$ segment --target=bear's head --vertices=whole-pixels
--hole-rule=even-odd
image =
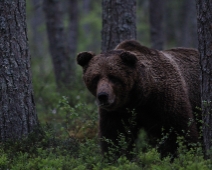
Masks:
[[[97,55],[91,52],[83,52],[78,54],[77,59],[77,63],[83,67],[83,79],[86,85],[89,90],[96,98],[98,106],[103,109],[108,110],[114,110],[121,107],[126,106],[131,99],[135,83],[137,80],[137,74],[136,67],[138,59],[137,59],[136,55],[131,52],[120,50],[113,50],[108,52]]]

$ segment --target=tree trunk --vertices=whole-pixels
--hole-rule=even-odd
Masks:
[[[69,6],[68,10],[69,14],[69,20],[68,39],[68,43],[70,51],[71,61],[71,70],[68,71],[73,75],[75,70],[75,59],[77,54],[76,53],[77,49],[78,35],[78,14],[79,16],[78,9],[78,1],[76,0],[69,0]]]
[[[27,36],[26,27],[26,4],[25,0],[7,0],[1,0],[0,3],[0,46],[0,141],[13,140],[17,140],[31,132],[38,122],[36,113],[35,112],[35,106],[33,98],[33,94],[31,78],[30,65],[30,56],[29,52]]]
[[[191,27],[192,28],[191,31],[190,35],[191,37],[191,47],[196,48],[198,48],[198,43],[197,28],[197,22],[196,17],[193,17],[197,15],[196,6],[196,5],[195,1],[191,0],[191,14],[190,12]]]
[[[150,31],[151,43],[151,47],[154,49],[162,50],[163,48],[164,43],[163,32],[163,23],[164,5],[164,0],[150,0],[149,3],[150,26]]]
[[[32,38],[33,42],[32,47],[33,51],[31,51],[31,55],[32,54],[36,55],[32,57],[37,57],[41,58],[44,57],[44,50],[45,52],[44,46],[45,48],[44,43],[45,37],[40,30],[41,27],[44,22],[44,17],[42,7],[42,0],[31,0],[33,10],[32,14],[33,13],[31,20],[31,25],[30,29],[32,30]]]
[[[90,0],[83,0],[82,4],[83,2],[83,11],[82,11],[84,16],[88,15],[91,10],[91,4]],[[90,32],[90,25],[88,23],[84,23],[83,25],[83,29],[85,33],[85,35],[88,35]]]
[[[101,50],[103,51],[107,51],[115,48],[116,44],[117,46],[121,41],[129,39],[136,39],[136,0],[125,0],[121,1],[117,0],[102,0],[102,46]]]
[[[203,134],[205,150],[208,151],[212,146],[212,103],[211,105],[212,99],[212,47],[212,26],[211,28],[212,22],[212,4],[210,0],[196,0],[197,6],[197,16],[198,30],[199,50],[200,54],[201,76],[201,99],[202,103],[201,108],[202,106],[203,124]]]
[[[33,42],[29,44],[30,46],[30,52],[33,58],[37,58],[35,59],[38,60],[39,64],[39,68],[40,68],[39,72],[39,76],[44,76],[45,68],[46,68],[45,57],[47,55],[46,52],[48,52],[45,47],[47,37],[45,31],[41,30],[45,23],[44,20],[44,15],[42,7],[42,1],[44,0],[31,0],[32,8],[32,16],[30,19],[30,24],[31,36],[29,36],[29,42]]]
[[[43,3],[45,16],[46,18],[47,34],[48,36],[50,53],[52,58],[55,76],[56,81],[58,89],[59,90],[64,87],[69,89],[71,81],[72,75],[73,74],[70,74],[71,67],[71,63],[70,58],[68,52],[68,46],[66,42],[65,33],[63,23],[63,15],[62,13],[60,1],[56,0],[44,0]]]
[[[182,5],[182,12],[181,16],[182,20],[181,27],[181,34],[179,42],[180,42],[180,46],[187,47],[193,47],[197,48],[197,22],[195,17],[193,17],[197,15],[196,14],[195,1],[191,0],[184,0],[184,1]]]
[[[92,25],[91,22],[87,21],[85,22],[83,22],[82,25],[83,36],[87,36],[87,38],[91,39],[91,41],[87,41],[86,49],[88,49],[92,51],[91,49],[97,49],[99,44],[97,46],[96,44],[100,42],[96,41],[93,41],[92,34],[93,33],[96,31],[92,29]],[[95,9],[96,8],[92,9],[95,5],[96,1],[86,0],[82,0],[82,6],[80,10],[82,11],[83,18],[86,18],[92,11],[93,10],[97,10]],[[101,2],[99,2],[99,5],[101,5]]]

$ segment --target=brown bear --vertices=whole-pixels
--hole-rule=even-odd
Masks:
[[[113,50],[96,55],[92,52],[83,52],[78,54],[77,59],[78,64],[82,66],[83,70],[83,80],[88,89],[96,98],[99,109],[99,133],[101,140],[100,144],[103,153],[107,153],[110,147],[116,146],[117,155],[125,154],[129,155],[134,146],[140,130],[144,129],[153,140],[162,138],[162,131],[169,134],[167,139],[160,143],[159,150],[164,157],[169,153],[175,156],[177,148],[176,139],[177,135],[184,136],[188,143],[193,143],[198,142],[199,137],[197,123],[196,125],[194,113],[196,107],[200,105],[200,84],[199,75],[200,71],[199,62],[199,55],[197,50],[185,48],[178,48],[162,51],[151,49],[141,45],[140,43],[134,40],[128,40],[121,43]],[[120,146],[120,134],[125,137],[127,143],[127,147]]]

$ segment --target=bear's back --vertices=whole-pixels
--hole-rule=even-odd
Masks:
[[[128,41],[124,41],[118,45],[115,49],[116,50],[121,49],[126,51],[137,52],[141,53],[145,55],[149,55],[157,53],[157,50],[151,49],[142,45],[138,42],[134,40],[126,40]]]
[[[189,97],[193,110],[197,107],[195,106],[200,106],[200,81],[199,77],[200,72],[199,61],[199,54],[197,50],[189,48],[175,48],[168,50],[160,51],[143,46],[138,42],[134,40],[128,40],[119,44],[115,49],[120,49],[133,52],[137,54],[137,56],[141,63],[148,63],[146,64],[153,68],[157,68],[158,69],[153,71],[157,73],[160,78],[160,75],[164,74],[164,67],[166,70],[166,66],[170,66],[175,67],[186,83],[187,89],[188,87]],[[167,71],[165,71],[169,74],[171,74],[171,72]]]

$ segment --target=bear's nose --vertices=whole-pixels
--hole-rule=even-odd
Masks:
[[[100,103],[107,103],[108,99],[108,94],[104,92],[100,92],[102,93],[99,93],[97,97]]]

